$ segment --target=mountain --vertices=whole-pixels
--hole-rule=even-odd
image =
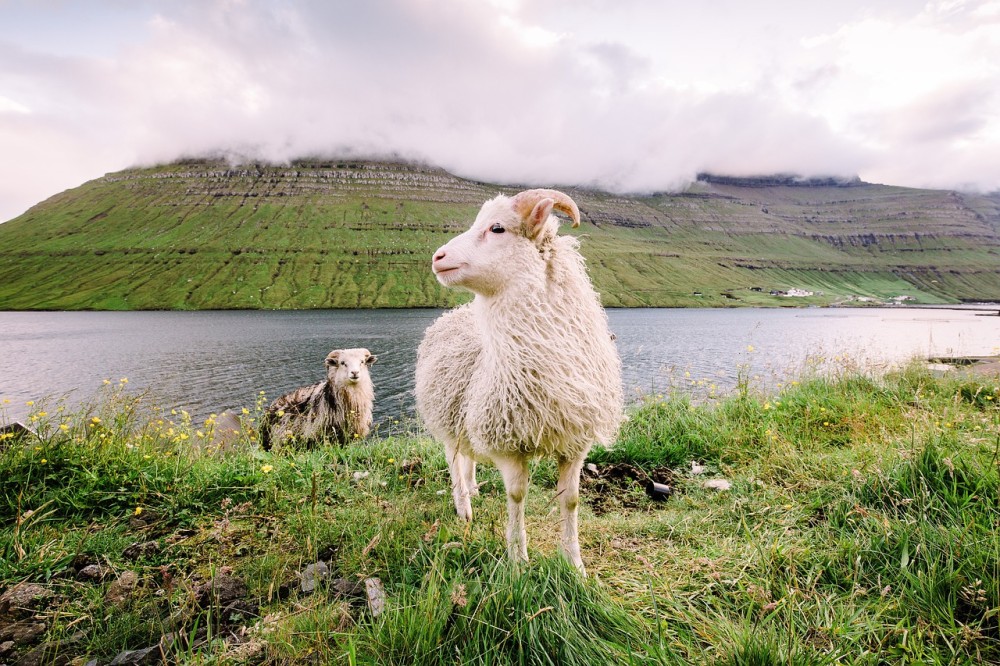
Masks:
[[[451,236],[466,229],[486,198],[523,189],[464,180],[439,169],[414,164],[310,159],[283,166],[257,164],[234,167],[210,160],[187,160],[161,166],[116,172],[56,195],[0,226],[0,309],[184,309],[448,306],[469,296],[439,287],[429,269],[431,253]],[[1000,299],[1000,196],[895,187],[838,179],[802,179],[784,175],[745,179],[703,173],[686,191],[634,197],[566,187],[581,208],[583,225],[570,233],[579,234],[594,283],[608,306],[698,306],[824,304],[905,298],[921,304]]]

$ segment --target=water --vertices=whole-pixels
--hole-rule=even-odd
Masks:
[[[261,390],[270,399],[296,387],[323,380],[325,355],[334,348],[366,347],[379,357],[371,372],[376,390],[375,421],[411,414],[415,350],[426,327],[441,313],[437,310],[287,311],[283,312],[239,311],[173,312],[0,312],[0,397],[7,420],[23,419],[31,409],[25,402],[65,398],[69,405],[94,397],[107,378],[114,386],[127,377],[129,391],[148,391],[151,401],[164,408],[186,409],[197,419],[226,408],[253,407]],[[623,361],[624,381],[629,400],[675,389],[702,393],[731,389],[741,371],[762,386],[773,386],[794,377],[823,358],[845,357],[881,369],[917,357],[940,355],[987,355],[1000,353],[1000,319],[995,312],[970,309],[617,309],[607,311]]]

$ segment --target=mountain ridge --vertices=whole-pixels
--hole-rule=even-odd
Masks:
[[[202,309],[450,306],[469,297],[437,286],[429,269],[429,256],[451,236],[466,229],[485,199],[536,185],[566,190],[580,205],[583,227],[563,232],[582,235],[589,271],[607,306],[821,305],[908,300],[917,304],[1000,300],[1000,196],[877,185],[855,179],[805,178],[784,174],[744,178],[704,173],[683,192],[627,195],[545,183],[515,187],[459,178],[440,168],[410,162],[312,158],[281,165],[254,163],[234,166],[218,160],[186,159],[164,165],[113,172],[47,199],[0,227],[0,309]]]

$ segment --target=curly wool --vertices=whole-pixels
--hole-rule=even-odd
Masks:
[[[611,444],[622,419],[621,366],[602,306],[590,282],[575,239],[550,232],[538,252],[517,256],[520,265],[508,265],[508,288],[492,299],[481,298],[442,315],[428,330],[417,354],[417,406],[430,431],[440,439],[456,441],[461,451],[479,459],[488,459],[490,451],[580,460],[595,442]]]
[[[283,443],[288,441],[313,442],[328,439],[346,443],[356,438],[366,437],[369,433],[373,417],[374,388],[367,370],[360,373],[358,381],[353,383],[338,383],[330,376],[324,381],[311,386],[302,387],[281,396],[271,403],[263,418],[262,442],[266,449],[273,442]]]

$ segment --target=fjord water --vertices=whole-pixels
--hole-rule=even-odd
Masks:
[[[22,419],[34,408],[25,403],[46,401],[50,408],[64,396],[68,407],[95,397],[106,379],[116,386],[126,377],[129,392],[147,391],[149,402],[166,409],[187,409],[196,420],[227,408],[253,407],[261,390],[269,400],[290,389],[323,380],[325,354],[335,348],[366,347],[380,359],[371,371],[376,390],[375,421],[413,414],[413,377],[417,346],[426,327],[442,312],[438,309],[393,310],[137,312],[0,312],[0,421]],[[916,357],[1000,354],[1000,317],[993,308],[614,309],[607,311],[622,359],[627,400],[672,390],[689,391],[700,396],[730,390],[742,375],[764,389],[847,360],[880,370]]]

